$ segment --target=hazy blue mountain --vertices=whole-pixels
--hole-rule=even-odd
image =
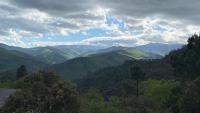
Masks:
[[[66,49],[70,49],[74,51],[75,53],[76,51],[78,55],[83,57],[86,56],[93,54],[99,53],[98,52],[98,51],[109,47],[105,46],[101,46],[87,45],[62,45],[58,46],[53,46],[57,48],[65,51]]]
[[[93,52],[106,47],[101,46],[97,46],[83,45],[68,45],[50,46],[42,47],[26,48],[22,48],[13,46],[9,46],[4,44],[0,44],[0,48],[1,47],[7,50],[15,50],[29,55],[39,59],[47,63],[52,64],[61,63],[66,61],[67,60],[72,59],[77,57],[86,56],[90,54],[95,53]]]
[[[13,50],[22,51],[26,49],[24,48],[12,46],[9,46],[5,44],[0,43],[0,48],[3,48],[9,50]]]
[[[170,52],[171,51],[182,47],[184,45],[182,44],[170,44],[154,43],[150,43],[145,45],[140,46],[132,47],[114,46],[107,48],[102,49],[95,51],[93,51],[93,54],[98,53],[102,53],[114,51],[126,50],[130,50],[133,49],[138,50],[138,49],[144,52],[145,51],[149,53],[159,54],[158,55],[164,56]],[[90,55],[92,53],[91,51]]]
[[[169,44],[155,43],[148,43],[150,44],[134,47],[145,51],[147,51],[153,53],[158,54],[163,56],[167,54],[171,51],[182,47],[184,45],[182,44]]]
[[[114,51],[119,53],[117,54],[120,54],[131,57],[135,59],[154,58],[160,58],[160,56],[159,55],[162,55],[163,56],[169,52],[174,49],[180,48],[183,45],[179,44],[165,44],[155,43],[151,43],[146,45],[134,47],[126,47],[116,46],[110,47],[102,46],[82,45],[67,45],[51,46],[43,47],[27,48],[23,48],[5,45],[6,44],[0,44],[0,48],[1,47],[8,50],[14,50],[27,54],[43,61],[49,64],[55,64],[62,63],[68,60],[79,57],[85,57],[92,54],[104,53],[108,52],[112,52]],[[160,54],[158,55],[155,54]]]
[[[102,46],[88,45],[60,45],[56,46],[53,46],[60,49],[62,49],[69,48],[82,50],[83,51],[85,52],[86,51],[98,50],[107,48],[107,46]]]

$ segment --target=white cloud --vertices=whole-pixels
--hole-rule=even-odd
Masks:
[[[199,31],[200,27],[199,20],[199,15],[197,15],[199,11],[199,7],[194,7],[200,4],[199,0],[193,0],[189,2],[186,0],[169,0],[161,2],[157,0],[149,2],[148,0],[126,0],[122,1],[120,0],[112,1],[99,0],[101,1],[93,0],[87,0],[83,2],[79,0],[40,0],[1,0],[0,3],[0,41],[12,45],[22,46],[24,47],[29,46],[44,45],[48,44],[52,45],[57,44],[103,44],[107,45],[118,44],[125,45],[125,43],[130,46],[129,39],[133,45],[144,44],[150,42],[173,43],[185,43],[188,37],[192,34]],[[106,33],[104,37],[91,37],[88,39],[72,42],[63,43],[61,42],[48,42],[49,36],[56,36],[58,35],[67,36],[72,33],[80,33],[81,31],[84,35],[88,35],[85,31],[94,28],[104,29]],[[119,21],[123,21],[125,24],[126,31],[121,31],[119,24],[105,25],[107,15],[115,17]],[[35,38],[45,38],[46,42],[35,42]],[[30,45],[22,41],[22,38],[30,38]],[[116,36],[106,36],[114,34]],[[155,26],[158,26],[162,28],[156,28]]]
[[[31,46],[39,46],[56,45],[92,45],[109,46],[130,46],[143,45],[149,43],[149,42],[144,40],[141,38],[135,37],[128,35],[126,36],[114,36],[98,37],[94,37],[87,39],[79,41],[71,42],[54,42],[50,41],[42,42],[33,42],[32,41]]]

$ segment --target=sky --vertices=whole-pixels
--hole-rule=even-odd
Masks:
[[[133,46],[142,45],[150,43],[167,43],[171,44],[178,43],[186,43],[189,36],[195,33],[199,33],[200,25],[200,14],[199,16],[200,8],[200,0],[0,0],[0,43],[2,43],[14,46],[27,47],[63,45],[86,45],[109,46]]]

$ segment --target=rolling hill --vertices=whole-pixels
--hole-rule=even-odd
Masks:
[[[89,74],[87,73],[92,73],[100,69],[119,65],[123,63],[128,60],[149,59],[158,59],[162,57],[161,55],[165,54],[171,50],[176,49],[182,45],[172,45],[155,43],[153,44],[148,44],[143,46],[133,47],[126,47],[116,46],[108,48],[99,46],[76,45],[69,45],[51,46],[43,47],[27,48],[23,48],[5,45],[6,44],[0,44],[0,72],[4,75],[8,73],[11,74],[18,67],[23,64],[32,69],[39,68],[46,64],[51,65],[50,67],[54,70],[64,78],[73,80],[76,79],[83,78]]]
[[[105,95],[110,96],[108,95],[113,95],[118,96],[124,92],[121,90],[124,86],[124,85],[129,83],[128,79],[131,79],[130,68],[132,65],[136,64],[140,66],[143,70],[145,73],[145,79],[157,79],[155,80],[164,79],[168,79],[166,80],[174,79],[173,73],[173,69],[169,63],[166,59],[155,59],[153,60],[144,60],[126,61],[124,64],[116,66],[104,68],[105,69],[101,69],[93,73],[91,73],[86,77],[82,79],[75,80],[78,86],[78,89],[83,92],[91,88],[95,88],[100,90]]]
[[[67,60],[83,56],[86,56],[91,54],[100,49],[106,48],[102,46],[98,46],[80,45],[68,45],[50,46],[43,47],[25,48],[17,47],[13,46],[9,46],[4,44],[0,44],[0,47],[5,49],[8,50],[12,50],[19,51],[19,52],[27,54],[43,61],[49,64],[55,64],[65,62]]]
[[[50,46],[42,47],[30,48],[25,51],[24,52],[28,54],[38,58],[41,59],[47,63],[51,64],[55,64],[62,63],[68,60],[79,57],[84,56],[90,55],[91,54],[95,51],[100,50],[98,49],[104,48],[100,46],[96,46],[80,45],[61,45],[59,46]]]
[[[65,79],[69,79],[73,80],[76,79],[83,78],[88,74],[103,68],[119,65],[123,63],[128,60],[139,59],[150,59],[161,58],[161,56],[154,54],[146,52],[131,48],[132,49],[128,48],[127,49],[123,49],[114,51],[101,53],[90,55],[86,57],[81,57],[66,61],[66,62],[59,64],[52,65],[51,68]]]
[[[119,54],[130,57],[136,59],[158,59],[162,57],[161,55],[160,57],[160,55],[148,52],[134,48],[124,48],[114,51],[117,52]]]
[[[14,50],[23,52],[24,48],[19,47],[11,46],[1,43],[0,44],[0,48],[3,48],[7,50]]]
[[[7,50],[3,48],[0,48],[0,72],[3,72],[11,69],[15,69],[21,65],[25,65],[29,68],[33,69],[33,68],[35,69],[45,65],[45,63],[40,60],[39,60],[36,58],[21,52],[13,50]]]
[[[53,47],[39,47],[35,48],[32,48],[28,49],[25,53],[26,53],[33,56],[38,58],[46,62],[47,63],[52,64],[61,63],[67,60],[80,56],[80,54],[72,49],[67,49],[69,48],[64,49],[60,49]]]
[[[144,58],[145,55],[147,59],[148,58],[153,55],[150,55],[149,57],[149,53],[151,53],[158,54],[163,56],[170,52],[172,50],[182,47],[182,45],[180,44],[168,44],[154,43],[150,43],[150,44],[134,47],[127,47],[115,46],[107,48],[108,47],[103,46],[99,46],[83,45],[69,45],[49,46],[43,47],[27,48],[23,48],[5,45],[6,44],[0,44],[0,48],[1,47],[8,50],[15,50],[20,52],[25,53],[31,56],[37,57],[37,58],[42,60],[49,64],[56,64],[61,63],[74,58],[81,57],[85,57],[92,54],[104,53],[108,52],[117,51],[121,51],[121,55],[122,54],[133,57],[136,59]],[[134,51],[133,53],[132,55],[132,51]],[[149,52],[148,53],[148,54],[145,53]]]

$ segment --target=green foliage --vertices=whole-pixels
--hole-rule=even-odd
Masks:
[[[132,79],[131,78],[131,74],[130,70],[132,66],[139,65],[139,66],[145,74],[145,79],[174,79],[171,67],[167,61],[165,60],[134,60],[132,61],[128,61],[122,65],[117,66],[113,67],[110,67],[102,69],[93,73],[90,73],[88,77],[83,79],[79,80],[76,81],[80,90],[87,90],[93,87],[102,91],[103,95],[109,95],[120,96],[124,94],[124,89],[128,93],[136,94],[136,81]],[[139,90],[140,88],[142,84],[140,84],[139,86]]]
[[[138,65],[135,65],[131,66],[130,73],[131,71],[131,78],[135,80],[140,81],[144,79],[145,78],[145,74],[141,68],[141,67],[138,66]]]
[[[0,88],[4,88],[13,89],[20,89],[25,87],[25,85],[24,78],[21,78],[21,79],[14,81],[5,81],[0,83]]]
[[[200,78],[198,78],[195,80],[187,82],[182,92],[182,93],[181,97],[179,101],[180,113],[200,113]]]
[[[93,89],[91,89],[91,91],[90,89],[84,97],[82,97],[81,112],[84,113],[105,113],[105,105],[104,100],[102,96],[97,90]]]
[[[159,111],[163,109],[164,108],[168,108],[172,105],[176,104],[177,99],[176,95],[177,94],[173,91],[178,90],[179,82],[172,80],[149,80],[144,82],[145,89],[144,94],[144,98],[154,104],[155,107],[157,111]]]
[[[175,72],[175,74],[178,78],[183,80],[188,79],[194,79],[200,75],[200,69],[199,71],[200,65],[200,35],[194,34],[190,39],[189,37],[187,46],[183,47],[182,49],[171,52],[169,55],[171,59],[171,63],[174,68]]]
[[[137,96],[139,96],[139,82],[143,80],[145,76],[145,74],[142,69],[138,66],[135,65],[130,67],[132,68],[130,69],[131,73],[131,78],[135,80],[136,80],[136,85],[137,89],[136,92]]]
[[[107,113],[121,113],[123,108],[122,104],[123,106],[123,103],[122,98],[114,96],[112,96],[111,98],[110,96],[109,102],[107,104],[107,111],[106,109]]]
[[[141,96],[137,97],[139,96],[130,95],[126,97],[123,99],[122,113],[153,113],[151,110],[152,107],[151,104],[150,104]]]
[[[83,78],[87,76],[87,74],[94,72],[100,69],[102,69],[108,67],[115,66],[121,64],[126,61],[132,59],[132,58],[120,54],[114,53],[103,53],[101,54],[97,54],[86,57],[82,57],[73,59],[61,64],[56,64],[52,66],[53,69],[65,78],[67,79],[71,79],[71,80]],[[65,75],[67,72],[67,76]]]
[[[77,99],[77,94],[72,84],[66,81],[63,81],[58,78],[54,73],[50,72],[42,71],[38,71],[40,72],[33,73],[33,74],[22,79],[22,81],[18,81],[17,83],[21,89],[17,91],[7,99],[5,106],[1,110],[5,113],[10,113],[14,112],[16,113],[37,112],[58,113],[77,113],[79,110],[79,103]]]
[[[145,88],[144,94],[145,98],[153,102],[158,104],[159,105],[165,104],[168,100],[170,95],[172,94],[172,90],[176,88],[179,84],[178,82],[171,80],[149,80],[144,82]]]
[[[28,73],[26,68],[25,65],[20,66],[17,70],[17,79],[19,79],[26,76]]]
[[[120,50],[116,50],[110,51],[108,50],[101,53],[90,55],[86,57],[82,57],[69,60],[66,62],[60,64],[56,64],[52,66],[53,69],[65,78],[67,79],[71,79],[71,80],[84,78],[89,74],[98,70],[108,67],[116,66],[122,64],[126,61],[134,59],[142,59],[142,58],[146,59],[161,58],[154,54],[153,54],[136,49],[132,48],[120,48]],[[66,77],[65,73],[69,73],[68,74]]]
[[[113,97],[115,96],[109,98],[108,101],[105,101],[103,97],[99,91],[95,89],[90,89],[81,99],[81,113],[121,113],[122,109],[122,102],[121,98],[117,97]]]
[[[0,88],[11,88],[15,87],[15,84],[11,81],[7,81],[5,82],[1,82],[0,84]]]
[[[32,111],[36,112],[38,108],[33,107],[33,105],[36,105],[36,101],[35,103],[34,98],[31,91],[27,90],[19,90],[17,91],[8,98],[5,105],[2,109],[2,112],[5,113],[14,113],[12,112],[19,113],[26,113],[28,111]]]
[[[119,66],[115,66],[124,62],[124,61],[132,59],[133,57],[138,58],[145,56],[149,57],[147,53],[143,53],[141,50],[127,49],[117,50],[113,52],[91,55],[87,57],[83,57],[70,60],[62,64],[53,65],[53,68],[64,75],[69,74],[66,78],[75,79],[85,77],[89,72],[90,76],[82,81],[84,83],[78,84],[84,91],[92,87],[97,89],[91,89],[85,94],[78,95],[74,87],[70,82],[61,80],[53,73],[49,71],[40,71],[27,76],[26,68],[22,65],[18,70],[18,80],[14,82],[7,81],[0,83],[0,87],[5,88],[13,88],[17,89],[16,92],[9,97],[5,105],[2,109],[3,113],[24,113],[28,112],[65,113],[142,113],[200,113],[200,80],[198,77],[200,74],[199,68],[200,68],[200,35],[193,35],[188,41],[188,45],[179,50],[170,53],[166,58],[158,60],[134,60]],[[47,62],[52,63],[51,60],[63,60],[61,56],[56,57],[61,51],[55,51],[50,48],[45,48],[41,55],[46,58]],[[185,81],[174,81],[173,70],[175,75],[180,79]],[[143,84],[139,85],[142,80],[146,80]],[[174,68],[174,70],[169,64],[169,60]],[[80,104],[78,100],[78,99],[80,99]]]

